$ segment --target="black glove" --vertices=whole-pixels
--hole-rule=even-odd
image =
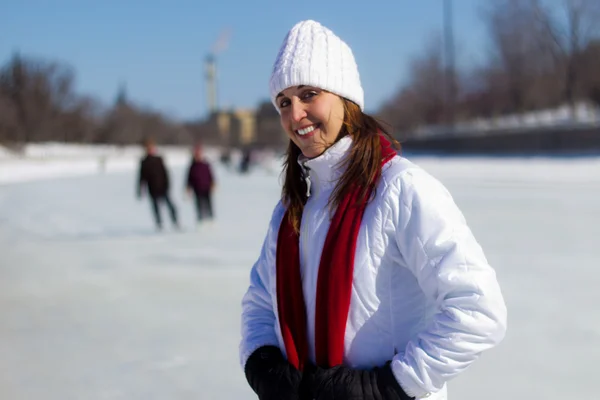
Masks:
[[[248,382],[260,400],[300,400],[300,384],[302,380],[302,373],[289,363],[283,356],[279,348],[275,346],[263,346],[252,353],[245,366],[245,374]]]
[[[391,369],[390,361],[383,367],[378,367],[371,370],[359,370],[341,366],[326,369],[312,366],[310,370],[310,384],[311,393],[316,400],[407,400],[414,399],[406,394],[397,381]]]

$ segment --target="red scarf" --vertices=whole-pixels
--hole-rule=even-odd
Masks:
[[[359,198],[359,188],[355,187],[351,189],[337,208],[330,225],[321,256],[318,274],[316,297],[315,340],[316,364],[323,367],[331,367],[343,363],[344,339],[352,291],[354,261],[357,239],[364,211],[373,189],[371,185],[364,201],[357,205]],[[280,326],[289,362],[301,371],[308,357],[308,347],[306,321],[306,311],[301,280],[299,249],[299,236],[293,229],[286,211],[279,230],[276,256],[277,298]],[[380,136],[382,155],[382,166],[397,154],[384,136]]]

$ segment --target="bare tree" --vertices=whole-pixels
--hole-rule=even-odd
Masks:
[[[87,141],[124,144],[137,143],[145,136],[152,136],[162,143],[191,143],[191,133],[184,125],[170,119],[158,111],[140,108],[129,102],[123,86],[113,106],[106,112],[97,100],[90,96],[77,95],[74,90],[75,72],[68,64],[23,56],[16,54],[0,68],[0,140],[21,143],[52,140],[72,142],[83,142]]]
[[[491,41],[491,47],[490,70],[500,70],[504,71],[505,93],[508,103],[505,112],[522,112],[535,106],[531,99],[531,89],[536,78],[547,67],[546,58],[539,45],[539,28],[536,23],[536,11],[529,0],[496,0],[485,9],[483,15],[488,28]]]
[[[445,101],[443,88],[446,82],[447,74],[443,59],[442,43],[438,36],[433,38],[429,44],[425,47],[425,51],[410,64],[410,79],[409,87],[417,106],[420,116],[421,122],[432,124],[438,124],[445,121]],[[456,87],[454,84],[454,93],[456,93]]]
[[[382,121],[392,126],[392,129],[402,131],[411,130],[425,124],[441,124],[446,120],[445,115],[444,85],[447,73],[443,60],[442,43],[439,35],[435,35],[423,52],[410,63],[408,81],[390,101],[386,102],[377,116]]]
[[[455,114],[457,121],[482,117],[488,118],[504,114],[515,113],[521,114],[525,111],[553,107],[562,104],[567,99],[572,102],[582,95],[600,103],[600,39],[597,34],[600,29],[600,0],[562,0],[565,17],[561,20],[558,13],[541,0],[486,0],[481,12],[489,34],[490,51],[485,63],[468,71],[456,71],[456,103]],[[423,124],[438,124],[448,121],[444,116],[444,67],[440,42],[433,41],[424,52],[411,62],[409,79],[381,109],[378,116],[391,124],[395,130],[411,131]]]
[[[580,68],[583,50],[587,47],[592,39],[598,35],[600,24],[600,2],[596,0],[562,0],[562,13],[552,13],[550,7],[539,0],[530,0],[539,25],[543,30],[544,35],[540,36],[540,44],[551,51],[556,70],[560,71],[563,76],[563,100],[567,101],[573,110],[576,100],[584,93],[581,87]]]
[[[45,140],[55,137],[60,126],[60,116],[76,107],[76,98],[73,91],[74,81],[74,72],[68,65],[21,57],[17,53],[0,71],[0,91],[10,102],[15,111],[20,139],[24,142],[35,140]]]
[[[0,143],[10,144],[16,142],[19,136],[17,118],[16,112],[9,97],[4,94],[5,93],[0,92]]]
[[[580,58],[580,62],[581,84],[584,96],[600,106],[600,39],[598,39],[589,43],[583,51]]]

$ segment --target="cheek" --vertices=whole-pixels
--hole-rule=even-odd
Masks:
[[[338,120],[341,123],[343,121],[344,115],[345,112],[343,102],[342,104],[341,100],[336,104],[335,111],[335,115]]]
[[[343,124],[344,111],[343,106],[336,105],[332,106],[328,118],[328,125],[336,131],[340,131]]]

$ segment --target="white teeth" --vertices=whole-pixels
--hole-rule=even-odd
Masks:
[[[305,135],[315,130],[316,129],[316,125],[313,125],[306,128],[295,131],[300,135]]]

